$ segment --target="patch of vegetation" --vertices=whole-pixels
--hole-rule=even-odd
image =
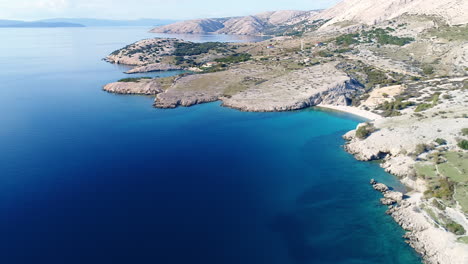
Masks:
[[[429,109],[436,105],[439,101],[440,93],[438,92],[436,93],[434,93],[433,96],[428,99],[432,103],[423,103],[417,106],[415,110],[415,112],[421,112]]]
[[[139,82],[140,80],[147,79],[153,79],[150,77],[139,77],[137,78],[124,78],[117,81],[118,82]]]
[[[216,62],[232,64],[230,63],[236,63],[243,62],[251,60],[252,56],[251,54],[245,53],[237,53],[223,58],[217,59],[215,59]]]
[[[450,201],[453,199],[454,191],[454,183],[449,180],[450,179],[444,178],[440,178],[431,189],[427,190],[424,194],[428,197],[434,197],[448,201]]]
[[[446,206],[436,199],[433,199],[432,201],[432,205],[442,211],[444,211],[446,208]]]
[[[462,184],[458,183],[455,189],[455,193],[454,198],[459,204],[464,212],[467,214],[468,214],[468,184]]]
[[[423,103],[423,104],[418,105],[415,110],[415,112],[421,112],[431,108],[432,106],[432,104]]]
[[[199,55],[204,53],[208,53],[210,50],[222,48],[226,47],[226,43],[214,42],[197,43],[187,42],[183,42],[179,43],[175,43],[175,50],[172,55],[179,56],[188,56]]]
[[[321,57],[332,57],[333,55],[332,53],[324,50],[322,50],[318,52],[317,55]]]
[[[468,163],[465,161],[468,160],[468,153],[448,152],[444,154],[444,156],[447,162],[438,166],[440,172],[443,176],[447,177],[453,181],[459,183],[468,182]]]
[[[402,115],[399,111],[415,104],[412,102],[405,101],[404,102],[402,98],[398,98],[395,100],[390,102],[386,101],[378,106],[377,105],[377,109],[385,111],[381,114],[385,117],[395,116]]]
[[[352,51],[352,49],[348,48],[343,48],[341,49],[337,49],[333,52],[340,53],[338,54],[346,53]]]
[[[360,126],[356,131],[356,137],[360,139],[364,139],[368,137],[369,135],[375,131],[375,127],[371,124],[367,123],[367,124]]]
[[[426,75],[432,75],[434,72],[434,67],[431,65],[424,65],[422,68],[423,73]]]
[[[464,136],[468,136],[468,128],[464,128],[461,130],[461,134]]]
[[[359,39],[360,35],[359,33],[354,33],[352,34],[348,34],[342,35],[336,38],[335,41],[337,45],[344,45],[348,46],[354,44],[360,43]]]
[[[457,145],[459,145],[457,146],[464,150],[468,150],[468,140],[460,140]]]
[[[381,45],[392,45],[403,46],[410,43],[410,42],[414,41],[414,38],[408,37],[399,37],[388,34],[396,30],[388,27],[386,28],[376,28],[372,30],[368,31],[363,31],[360,33],[345,34],[340,36],[335,39],[335,43],[338,45],[344,45],[348,46],[353,44],[364,43],[377,43]]]
[[[446,140],[441,138],[438,138],[434,141],[439,145],[446,145],[447,143],[447,141]]]
[[[202,68],[202,72],[199,73],[211,73],[216,72],[223,71],[228,69],[228,65],[223,63],[221,63],[211,67],[206,67]]]
[[[418,156],[428,151],[429,150],[430,150],[429,146],[425,144],[418,144],[418,146],[417,144],[413,153],[417,156]]]
[[[410,43],[410,42],[414,41],[414,38],[406,37],[402,37],[404,38],[393,36],[388,33],[394,31],[394,29],[388,27],[384,29],[382,28],[377,28],[370,31],[364,31],[363,34],[363,38],[367,40],[367,42],[371,42],[374,40],[378,43],[382,45],[388,44],[391,45],[403,46]]]
[[[468,244],[468,236],[462,236],[464,237],[460,237],[456,240],[459,242],[463,243]]]
[[[431,36],[435,36],[441,38],[451,41],[462,40],[468,41],[468,26],[464,25],[460,25],[462,26],[440,26],[436,28],[430,29],[426,33]]]
[[[432,165],[422,165],[418,163],[415,166],[416,172],[418,177],[425,179],[429,179],[437,177],[437,172],[434,166]]]
[[[462,235],[466,234],[466,232],[463,226],[451,220],[449,220],[445,225],[445,226],[447,229],[449,231],[455,234],[456,235]]]

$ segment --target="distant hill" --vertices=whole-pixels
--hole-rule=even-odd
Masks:
[[[176,22],[175,20],[149,19],[127,20],[116,20],[100,19],[78,18],[54,18],[52,19],[47,19],[35,21],[6,20],[0,20],[0,27],[29,28],[39,28],[62,27],[107,27],[130,26],[147,26],[149,27],[165,25]]]
[[[56,18],[52,19],[39,20],[41,22],[61,22],[74,23],[81,24],[88,27],[103,27],[124,26],[156,26],[165,25],[176,22],[176,20],[151,19],[126,20],[115,20],[101,19],[79,18]]]
[[[151,32],[156,33],[192,34],[203,34],[210,33],[225,34],[248,35],[252,35],[267,34],[281,31],[282,27],[295,25],[305,21],[311,21],[309,20],[320,11],[308,11],[284,10],[282,11],[278,11],[261,13],[256,15],[239,17],[237,17],[201,19],[184,21],[164,26],[154,28]]]
[[[85,27],[84,25],[80,24],[73,23],[59,22],[26,22],[22,21],[4,20],[0,20],[0,27],[7,28],[49,28],[70,27]]]
[[[25,21],[13,20],[1,20],[0,18],[0,26],[3,26],[22,23]]]

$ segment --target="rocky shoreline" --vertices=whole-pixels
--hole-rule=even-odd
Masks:
[[[385,136],[390,138],[389,144],[384,146],[379,146],[377,142],[381,142],[381,136],[376,132],[371,135],[374,139],[365,140],[357,139],[356,134],[356,129],[343,136],[348,141],[344,147],[346,151],[352,154],[359,160],[363,161],[384,159],[380,166],[387,171],[395,175],[403,183],[412,190],[405,194],[397,192],[391,191],[389,187],[375,181],[371,180],[374,189],[382,193],[384,197],[380,200],[383,205],[389,206],[386,213],[392,217],[406,232],[404,237],[409,245],[412,247],[422,256],[424,263],[431,264],[461,264],[468,263],[468,245],[457,241],[458,236],[447,230],[440,221],[435,220],[431,213],[437,210],[439,214],[445,211],[450,210],[452,214],[459,215],[460,224],[466,227],[465,216],[457,210],[451,209],[445,209],[440,211],[432,206],[436,198],[426,199],[423,194],[427,189],[427,182],[419,178],[414,175],[414,159],[401,154],[400,151],[391,151],[391,145],[401,144],[394,138],[401,133],[397,133]],[[376,130],[381,129],[381,127],[378,123]],[[418,133],[414,133],[413,137],[417,138]],[[360,124],[358,127],[366,126],[366,124]],[[426,138],[431,133],[425,133]],[[433,127],[432,130],[441,131]],[[389,118],[383,118],[383,122]]]
[[[404,236],[408,244],[416,250],[422,257],[425,263],[434,264],[468,263],[467,247],[459,246],[462,244],[456,242],[455,236],[447,232],[436,227],[433,222],[429,221],[424,212],[419,208],[421,201],[422,194],[418,192],[411,192],[404,196],[403,193],[389,190],[389,187],[372,179],[370,182],[374,189],[382,193],[385,197],[380,200],[383,205],[390,206],[386,213],[392,217],[407,233]]]
[[[415,4],[398,1],[383,1],[380,6],[371,1],[350,0],[355,17],[349,21],[341,20],[339,13],[348,17],[347,3],[323,12],[322,19],[332,19],[324,25],[306,32],[299,27],[292,27],[299,36],[277,37],[264,42],[236,44],[210,43],[202,44],[173,39],[153,39],[138,41],[112,53],[106,58],[108,62],[132,65],[138,67],[126,73],[173,69],[179,66],[200,74],[183,74],[173,77],[108,84],[103,89],[114,93],[155,95],[154,108],[172,108],[222,100],[222,106],[249,112],[272,112],[296,110],[314,106],[345,112],[362,117],[368,121],[345,135],[345,150],[361,161],[379,160],[383,169],[399,178],[411,191],[407,193],[399,193],[374,181],[372,185],[384,195],[380,202],[389,207],[387,213],[408,232],[405,237],[410,245],[430,264],[468,264],[468,118],[468,57],[467,26],[455,26],[446,22],[461,18],[465,6],[460,1],[444,0],[430,12],[452,6],[443,17],[427,16],[427,1],[421,0]],[[382,19],[367,21],[368,7],[375,9]],[[399,6],[411,6],[413,14],[401,15]],[[391,13],[381,6],[392,5]],[[354,18],[362,19],[363,24],[354,23]]]

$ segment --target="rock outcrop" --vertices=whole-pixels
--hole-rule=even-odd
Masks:
[[[132,94],[151,95],[155,95],[159,93],[163,92],[162,86],[158,81],[149,79],[143,79],[133,82],[116,82],[108,84],[104,86],[103,90],[108,92],[120,94]]]
[[[380,200],[382,204],[387,205],[393,205],[397,203],[400,203],[403,199],[403,193],[389,190],[389,187],[382,183],[379,183],[373,179],[370,182],[374,189],[382,193],[384,197]]]

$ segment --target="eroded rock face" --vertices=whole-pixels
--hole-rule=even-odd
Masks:
[[[151,80],[147,80],[143,79],[136,82],[116,82],[105,85],[103,89],[108,92],[120,94],[133,94],[150,95],[154,95],[163,92],[161,85],[157,81]]]

